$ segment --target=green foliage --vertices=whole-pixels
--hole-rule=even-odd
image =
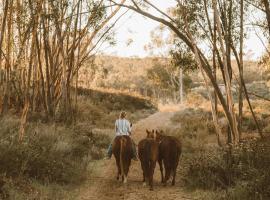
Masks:
[[[204,4],[202,0],[190,0],[188,1],[184,1],[182,5],[178,4],[176,8],[173,13],[177,22],[177,24],[180,30],[184,30],[186,26],[186,21],[188,24],[190,32],[196,37],[196,38],[201,37],[203,32],[200,32],[199,24],[197,23],[198,21],[203,22],[205,21],[205,17],[203,12],[204,10]]]
[[[229,173],[226,168],[226,160],[223,159],[223,152],[219,150],[215,149],[209,149],[208,151],[204,150],[200,150],[192,155],[188,154],[188,157],[185,157],[185,164],[187,168],[184,180],[187,186],[192,188],[213,189],[221,188],[226,189],[230,184],[230,178]]]
[[[157,63],[151,68],[147,70],[147,75],[148,79],[152,82],[153,87],[157,90],[164,90],[172,92],[174,91],[178,91],[179,89],[179,69],[173,66],[162,65]],[[191,88],[192,82],[191,78],[186,74],[184,74],[183,77],[183,81],[184,87],[183,87],[186,92]]]
[[[194,71],[199,68],[198,67],[194,57],[193,53],[181,43],[176,44],[177,48],[176,49],[178,50],[172,50],[171,49],[170,54],[172,57],[172,63],[175,67],[179,67],[183,69],[184,73],[187,72]],[[181,49],[180,51],[177,49]]]
[[[147,71],[147,77],[152,81],[155,86],[155,87],[163,89],[173,88],[173,89],[177,88],[177,86],[176,82],[172,82],[171,79],[176,79],[178,78],[173,75],[170,75],[168,71],[166,71],[165,66],[159,65],[154,65],[152,68]],[[171,77],[172,76],[174,77]]]

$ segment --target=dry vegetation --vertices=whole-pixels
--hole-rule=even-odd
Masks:
[[[194,198],[203,199],[218,199],[222,200],[233,199],[245,199],[249,200],[260,199],[270,199],[270,178],[269,169],[270,159],[269,155],[270,151],[270,135],[266,133],[266,138],[262,139],[256,137],[256,129],[253,124],[251,116],[248,112],[244,112],[243,134],[243,141],[236,147],[225,146],[221,147],[217,145],[214,126],[211,117],[211,113],[208,106],[202,106],[204,100],[207,105],[207,101],[201,97],[201,106],[191,104],[185,109],[177,113],[171,118],[174,128],[170,128],[165,131],[167,134],[176,136],[182,141],[183,147],[183,154],[180,164],[179,176],[181,177],[183,186],[194,194]],[[266,131],[270,120],[267,109],[269,107],[269,102],[253,101],[254,109],[260,120],[262,126]],[[222,133],[225,138],[227,129],[223,129]],[[224,115],[220,112],[218,116],[222,117]]]

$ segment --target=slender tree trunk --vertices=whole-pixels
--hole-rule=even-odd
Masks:
[[[214,23],[213,27],[214,25],[213,38],[213,75],[216,82],[217,82],[217,64],[216,60],[217,48],[216,50],[217,44],[216,45],[217,37],[217,32],[216,23],[216,19],[214,16]],[[216,114],[217,116],[218,110],[218,101],[216,92],[214,89],[214,106]],[[210,23],[210,22],[211,21],[207,22]],[[211,24],[208,25],[211,26]]]
[[[270,42],[270,11],[269,0],[262,0],[262,1],[264,5],[266,16],[267,21],[268,25],[269,39],[269,44]]]
[[[4,93],[2,103],[4,104],[0,107],[2,107],[2,109],[1,113],[3,113],[7,112],[8,108],[9,94],[9,75],[7,67],[8,69],[9,67],[9,61],[6,61],[6,70],[4,76],[5,76],[4,83],[5,81],[4,88]],[[0,43],[0,69],[2,69],[2,53],[3,40],[4,40],[6,24],[8,20],[7,21],[9,6],[9,0],[6,0],[5,2],[4,13],[3,17],[1,30]],[[11,23],[10,21],[9,19],[9,23]]]
[[[242,76],[243,78],[243,44],[244,32],[243,28],[244,8],[244,1],[242,0],[240,2],[240,43],[239,56],[240,62],[239,71],[240,81]],[[242,132],[242,127],[243,103],[243,87],[241,83],[240,82],[239,89],[239,114],[238,125],[239,135],[239,139],[241,142]]]
[[[211,88],[210,88],[205,74],[203,70],[202,63],[199,56],[198,50],[196,46],[197,46],[193,37],[189,30],[188,26],[188,22],[186,20],[185,24],[187,31],[187,32],[192,43],[195,51],[195,59],[198,65],[203,76],[205,85],[206,87],[211,104],[211,108],[213,120],[214,125],[216,130],[217,142],[219,146],[223,146],[222,145],[220,138],[221,134],[221,129],[218,123],[218,118],[217,113],[215,109],[214,99],[213,98],[211,92]]]
[[[45,84],[43,72],[42,67],[43,69],[41,58],[41,56],[40,43],[38,39],[38,37],[36,34],[36,47],[38,59],[38,64],[40,77],[41,85],[41,92],[42,96],[41,100],[43,104],[44,109],[46,116],[47,119],[48,117],[48,110],[46,100]]]
[[[180,86],[179,84],[180,87],[179,88],[180,102],[182,105],[183,103],[183,71],[181,67],[179,70],[179,82]]]
[[[33,68],[33,64],[35,48],[35,40],[37,32],[37,25],[35,19],[33,23],[35,24],[32,33],[32,39],[30,53],[28,69],[27,76],[27,82],[24,97],[24,107],[23,112],[21,118],[21,122],[19,132],[19,141],[22,141],[25,133],[25,129],[27,121],[27,118],[30,106],[31,106],[30,97],[30,92],[31,80]]]
[[[223,55],[224,70],[225,74],[225,78],[226,82],[225,82],[227,97],[227,103],[229,110],[230,115],[232,119],[231,123],[230,121],[229,123],[234,141],[231,141],[236,144],[239,142],[239,135],[236,117],[235,114],[233,103],[233,98],[231,88],[231,80],[227,61],[227,56],[222,39],[222,33],[220,21],[218,17],[219,16],[218,13],[216,0],[213,0],[213,7],[216,20],[217,24],[217,30],[219,38],[221,50]]]

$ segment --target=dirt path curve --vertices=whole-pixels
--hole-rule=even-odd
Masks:
[[[110,160],[103,160],[96,163],[95,167],[95,172],[93,176],[89,178],[88,183],[81,188],[79,192],[80,194],[77,199],[82,200],[165,200],[185,200],[192,199],[189,195],[184,192],[179,181],[179,177],[176,177],[176,184],[174,187],[170,186],[165,187],[160,184],[160,175],[159,166],[157,165],[155,170],[154,183],[154,191],[149,191],[149,187],[143,187],[142,182],[142,173],[139,161],[132,161],[130,171],[128,175],[128,182],[126,186],[116,180],[116,168],[115,161],[114,157]],[[145,132],[146,128],[153,129],[159,127],[167,127],[170,123],[170,119],[174,113],[175,109],[171,110],[165,109],[146,118],[136,123],[133,128],[133,138],[137,144],[140,139],[145,137],[146,133]]]

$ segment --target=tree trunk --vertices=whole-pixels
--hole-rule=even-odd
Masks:
[[[243,26],[244,8],[244,1],[242,0],[240,2],[240,42],[239,57],[240,61],[239,72],[240,81],[241,79],[242,76],[243,78],[243,43],[244,33]],[[243,88],[241,83],[240,82],[239,89],[239,114],[238,125],[239,135],[239,139],[241,142],[242,132],[242,127],[243,103]]]
[[[179,91],[180,99],[180,103],[183,104],[183,71],[181,67],[179,70]]]
[[[270,11],[269,0],[262,0],[263,3],[265,8],[266,17],[268,25],[269,39],[269,44],[270,42]]]
[[[195,52],[195,59],[198,65],[203,76],[204,81],[208,94],[211,104],[211,109],[212,113],[213,121],[215,127],[217,139],[217,142],[219,146],[223,146],[222,145],[220,138],[221,134],[221,129],[218,123],[218,118],[217,113],[215,109],[214,99],[213,98],[211,92],[211,88],[210,88],[205,74],[202,67],[202,63],[199,56],[197,47],[196,46],[195,41],[190,32],[188,27],[188,23],[186,20],[186,26],[187,32],[189,36],[189,37],[192,42]]]
[[[216,19],[217,27],[217,33],[218,31],[220,45],[223,57],[224,68],[225,76],[225,82],[227,98],[227,103],[230,115],[232,120],[231,123],[229,120],[229,123],[231,130],[233,138],[233,143],[236,144],[239,142],[239,136],[237,122],[234,109],[233,102],[233,98],[231,88],[231,80],[227,61],[227,56],[222,39],[222,33],[220,21],[218,17],[219,16],[218,13],[216,0],[213,0],[213,4],[214,14]]]
[[[8,111],[9,91],[9,64],[10,64],[8,60],[6,60],[5,66],[6,64],[5,77],[4,83],[5,81],[4,88],[4,92],[2,105],[3,103],[2,107],[1,105],[2,109],[1,113],[4,113]],[[0,40],[0,50],[1,48],[0,55],[0,70],[2,67],[2,62],[1,64],[2,59],[2,55],[3,51],[2,49],[4,37],[5,36],[5,32],[6,22],[9,21],[8,28],[10,31],[10,27],[11,21],[9,20],[11,19],[7,20],[9,7],[9,0],[6,0],[5,4],[3,20],[2,21],[1,33]],[[11,12],[9,15],[9,19],[11,16]],[[7,45],[9,45],[8,43]]]

